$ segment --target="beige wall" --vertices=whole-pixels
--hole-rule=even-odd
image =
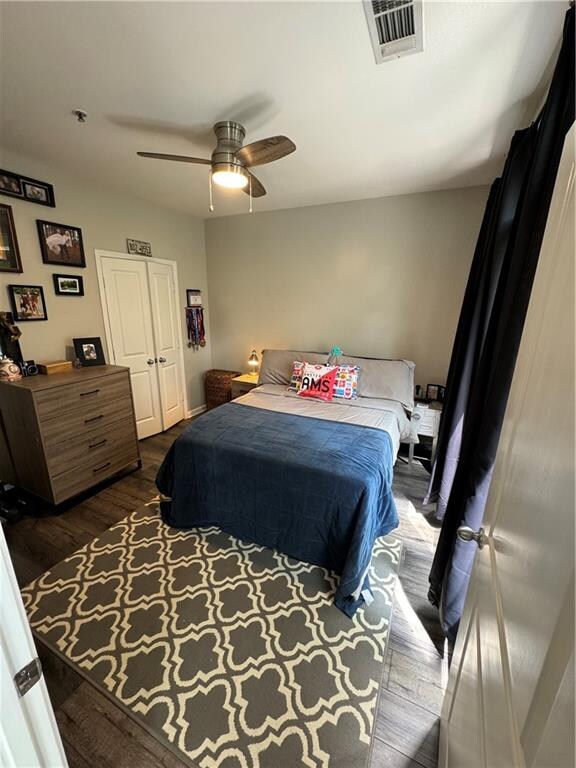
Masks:
[[[206,237],[211,305],[211,328],[213,336],[213,365],[246,369],[246,360],[252,347],[267,347],[318,350],[340,345],[346,353],[369,356],[411,358],[416,364],[416,383],[445,383],[459,311],[488,192],[484,187],[378,199],[214,219],[207,222]]]
[[[159,208],[141,200],[94,186],[84,179],[75,179],[59,172],[57,168],[1,151],[0,167],[52,183],[55,189],[56,209],[0,196],[1,202],[12,206],[24,272],[0,275],[0,310],[10,310],[7,285],[13,283],[43,285],[49,319],[45,322],[23,322],[18,325],[22,332],[21,345],[24,356],[37,361],[63,359],[73,337],[100,336],[105,346],[104,329],[95,264],[94,249],[126,252],[126,238],[130,237],[151,242],[154,256],[178,261],[181,308],[185,306],[185,288],[201,288],[207,304],[206,264],[203,221],[184,214]],[[37,219],[77,226],[82,230],[87,265],[85,269],[45,265],[42,261],[36,225]],[[182,308],[185,368],[190,409],[204,403],[202,374],[211,364],[211,345],[196,353],[186,347],[184,312]],[[85,297],[61,297],[54,294],[52,273],[80,273],[84,279]]]

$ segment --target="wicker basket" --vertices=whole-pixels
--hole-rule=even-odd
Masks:
[[[242,374],[237,371],[233,371],[216,369],[212,369],[205,372],[205,390],[206,406],[208,410],[231,400],[231,383],[232,379]]]

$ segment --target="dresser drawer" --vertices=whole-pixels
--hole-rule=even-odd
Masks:
[[[127,419],[120,422],[116,422],[112,428],[106,426],[89,430],[77,436],[72,436],[47,448],[46,453],[46,460],[49,471],[52,476],[56,476],[72,468],[81,466],[98,461],[103,464],[112,452],[126,448],[134,447],[137,441],[133,420]]]
[[[104,430],[109,432],[114,429],[119,421],[126,419],[128,415],[132,416],[132,403],[129,395],[125,394],[112,402],[94,401],[82,408],[77,408],[53,418],[46,420],[42,420],[40,424],[43,442],[47,450],[59,443],[67,441],[71,438],[80,437],[96,429]]]
[[[52,478],[52,486],[54,501],[57,504],[90,488],[100,482],[110,477],[125,467],[139,460],[137,444],[133,440],[131,445],[121,445],[112,447],[105,457],[94,457],[83,466],[70,469]]]
[[[435,436],[436,428],[434,423],[431,424],[427,422],[425,423],[419,422],[417,425],[417,431],[419,435],[428,436]]]
[[[97,409],[101,406],[113,403],[116,399],[130,397],[130,387],[128,374],[124,372],[110,376],[102,376],[82,382],[73,383],[58,387],[39,391],[34,394],[38,416],[42,422],[64,416],[77,409]]]

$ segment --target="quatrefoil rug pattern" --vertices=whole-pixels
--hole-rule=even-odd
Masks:
[[[158,505],[154,501],[133,513],[25,588],[22,593],[31,625],[36,635],[190,765],[199,768],[357,768],[367,765],[401,550],[401,540],[391,537],[377,541],[369,573],[375,600],[350,620],[331,604],[338,578],[324,569],[236,539],[212,527],[179,532],[161,521]]]

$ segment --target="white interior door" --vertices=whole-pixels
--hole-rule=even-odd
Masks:
[[[477,551],[470,587],[456,645],[441,723],[440,765],[455,768],[571,768],[574,764],[574,512],[575,508],[574,393],[574,310],[575,306],[574,279],[574,127],[565,144],[509,400],[485,517],[486,545]]]
[[[134,401],[138,438],[142,439],[162,431],[162,417],[152,321],[148,282],[147,264],[143,261],[120,258],[103,257],[101,262],[104,287],[104,299],[107,310],[115,364],[130,367],[131,381]]]
[[[0,528],[0,714],[0,765],[4,768],[64,768],[68,765],[43,677],[39,677],[24,695],[20,695],[14,681],[15,674],[35,659],[37,655],[3,533]]]
[[[180,337],[177,325],[178,319],[174,274],[174,267],[168,263],[150,262],[146,264],[148,271],[150,295],[158,375],[163,428],[167,429],[180,421],[184,416],[184,404],[181,363]]]

